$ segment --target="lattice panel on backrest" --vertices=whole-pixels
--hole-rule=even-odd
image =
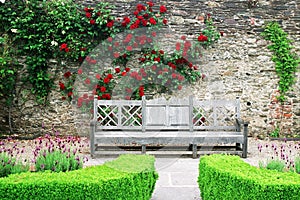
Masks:
[[[194,102],[193,113],[193,123],[195,127],[213,127],[218,128],[231,126],[235,126],[235,119],[237,115],[237,111],[238,111],[236,102],[235,101],[231,101],[223,100],[225,101],[215,100],[212,100],[208,101],[198,101]]]
[[[99,125],[102,126],[117,126],[118,124],[118,107],[115,105],[98,105],[97,120]]]
[[[142,126],[142,106],[140,105],[123,105],[121,108],[121,125],[124,126]]]

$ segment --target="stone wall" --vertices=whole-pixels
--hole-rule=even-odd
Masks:
[[[202,16],[208,13],[212,15],[219,30],[224,32],[224,36],[210,49],[205,52],[205,60],[199,69],[206,75],[205,79],[192,86],[191,92],[199,98],[211,99],[216,98],[233,99],[237,96],[241,98],[242,108],[242,117],[250,122],[249,131],[250,135],[264,137],[278,126],[282,132],[289,135],[300,134],[300,73],[296,74],[297,82],[291,92],[285,105],[280,105],[274,98],[277,94],[277,88],[278,78],[274,71],[275,66],[271,59],[272,54],[267,47],[269,43],[260,36],[264,23],[268,21],[278,21],[289,34],[290,38],[294,40],[295,52],[300,56],[300,0],[290,1],[284,0],[270,1],[258,0],[256,6],[249,5],[247,0],[217,0],[213,1],[195,0],[188,1],[184,0],[154,0],[155,5],[166,5],[168,11],[169,27],[177,36],[186,35],[190,38],[194,38],[204,26]],[[71,110],[71,106],[60,100],[61,96],[58,91],[54,91],[50,98],[50,105],[45,107],[37,106],[31,101],[22,105],[16,104],[13,116],[13,125],[18,133],[29,132],[35,127],[34,131],[39,131],[42,122],[45,123],[46,131],[51,131],[52,124],[60,133],[71,134],[75,133],[76,116]],[[121,17],[134,11],[137,1],[129,0],[105,0],[116,5],[114,15]],[[81,4],[88,5],[94,5],[97,1],[86,0]],[[2,118],[3,125],[7,125],[7,118]]]

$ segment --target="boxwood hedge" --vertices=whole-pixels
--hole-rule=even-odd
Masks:
[[[0,200],[13,199],[49,199],[53,200],[57,199],[61,200],[66,199],[70,199],[74,200],[81,199],[93,199],[109,200],[116,199],[141,200],[150,199],[153,192],[158,175],[154,167],[155,158],[147,155],[124,155],[114,160],[101,165],[88,167],[78,170],[73,171],[56,173],[48,171],[44,172],[29,172],[18,174],[14,174],[4,178],[0,178]]]
[[[278,172],[274,170],[260,169],[250,165],[242,160],[237,156],[223,155],[214,155],[200,157],[199,172],[198,182],[201,193],[202,200],[221,199],[232,200],[236,199],[251,200],[273,200],[277,199],[284,200],[299,200],[300,194],[300,175],[293,172]]]

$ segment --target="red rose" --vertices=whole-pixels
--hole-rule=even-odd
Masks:
[[[78,75],[81,75],[83,71],[81,70],[83,69],[79,69],[78,71]]]
[[[181,44],[180,43],[176,43],[176,50],[179,51],[180,51],[181,47]]]
[[[101,92],[105,92],[106,91],[106,87],[102,86],[101,85],[100,90]]]
[[[100,74],[96,74],[96,79],[100,80],[101,77]]]
[[[136,80],[141,81],[142,80],[142,76],[138,76],[140,75],[136,76]]]
[[[182,86],[180,84],[178,87],[178,90],[181,90],[182,88]]]
[[[113,20],[107,23],[107,27],[111,28],[112,26],[113,28],[114,22]]]
[[[71,97],[73,94],[71,90],[70,93],[69,91],[67,95],[69,96],[67,97]]]
[[[65,73],[64,76],[65,78],[69,78],[71,76],[71,72],[69,71]]]
[[[178,79],[179,81],[183,81],[184,79],[184,77],[180,75],[178,75]]]
[[[91,18],[91,13],[90,12],[86,12],[86,16],[87,18]]]
[[[200,42],[204,42],[208,40],[208,37],[202,34],[201,33],[199,37],[198,38],[199,43]]]
[[[148,7],[153,7],[154,5],[154,3],[152,2],[148,2],[146,3],[150,6]]]
[[[112,79],[113,77],[113,75],[112,74],[108,74],[107,77],[107,78]]]
[[[128,24],[129,24],[131,20],[130,19],[130,18],[126,16],[126,17],[123,18],[122,26],[124,26],[124,27]]]
[[[168,19],[163,19],[162,23],[163,21],[163,25],[164,23],[166,25],[168,21],[166,20]]]
[[[142,16],[146,19],[149,17],[149,14],[147,13]]]
[[[63,90],[65,89],[65,87],[64,83],[60,82],[59,83],[60,89]]]
[[[125,100],[130,100],[131,99],[130,96],[125,96]]]
[[[154,18],[150,18],[149,21],[152,25],[156,25],[156,22]]]
[[[90,24],[94,25],[95,24],[95,20],[91,19],[90,22]]]
[[[125,70],[127,72],[131,71],[130,70],[130,68],[126,67]]]
[[[182,41],[183,40],[186,40],[186,36],[181,36]]]
[[[147,26],[148,23],[146,19],[145,21],[143,18],[142,22],[143,26]]]
[[[70,49],[69,48],[65,48],[65,52],[69,52]]]
[[[126,72],[122,72],[121,74],[122,76],[126,76],[127,73]]]
[[[220,31],[220,35],[223,36],[224,36],[224,31]]]
[[[111,98],[110,94],[104,94],[105,98],[105,99],[110,100]]]
[[[63,49],[67,48],[67,44],[65,43],[63,43],[60,47],[60,51],[65,50]]]
[[[156,37],[157,33],[156,35],[156,32],[152,32],[152,37]]]
[[[106,77],[107,78],[104,78],[103,82],[106,83],[106,84],[110,82],[110,79]]]
[[[140,97],[144,96],[144,92],[142,91],[140,91],[139,94]]]
[[[114,46],[118,47],[119,46],[119,42],[115,42],[114,45]]]
[[[139,13],[139,11],[134,11],[133,15],[134,14],[136,17]]]
[[[128,51],[132,51],[132,46],[127,46],[126,50]]]
[[[177,76],[177,74],[173,73],[172,72],[172,77],[174,80]]]
[[[112,37],[108,37],[107,40],[108,42],[112,42],[113,40],[113,38]]]
[[[88,78],[86,78],[85,82],[86,84],[90,84],[90,79]]]
[[[136,17],[140,20],[143,20],[145,18],[142,16],[138,16]]]
[[[85,93],[83,96],[83,99],[80,100],[87,99],[88,98],[88,94]]]
[[[153,71],[154,71],[158,68],[154,65],[151,67]]]
[[[158,57],[159,58],[154,58],[154,61],[160,62],[160,58]]]
[[[120,72],[120,68],[115,68],[115,72],[118,73]]]
[[[115,52],[114,55],[115,58],[117,58],[121,55],[117,52]]]
[[[160,13],[165,13],[167,10],[165,6],[163,5],[161,6],[160,7]]]
[[[88,49],[83,47],[79,49],[81,50],[79,51],[86,51]]]
[[[89,10],[89,8],[85,7],[84,10],[86,12],[90,11]]]

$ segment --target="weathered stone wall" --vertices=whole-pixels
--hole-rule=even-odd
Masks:
[[[205,52],[205,60],[199,69],[206,75],[205,79],[191,87],[192,93],[199,98],[204,98],[208,99],[219,98],[233,99],[237,96],[241,98],[242,108],[242,117],[250,122],[249,133],[254,136],[263,136],[273,131],[276,126],[280,127],[283,133],[290,135],[300,133],[300,73],[296,74],[297,82],[289,95],[286,105],[280,105],[274,98],[277,94],[278,78],[275,72],[275,65],[271,60],[272,52],[266,47],[269,43],[260,36],[264,23],[268,21],[278,21],[289,34],[290,38],[294,40],[295,52],[300,56],[300,0],[280,0],[272,1],[258,0],[258,4],[254,7],[249,6],[247,0],[218,0],[212,1],[196,0],[173,0],[163,1],[163,0],[152,1],[158,5],[166,5],[168,10],[169,28],[177,34],[173,36],[187,35],[192,38],[199,34],[204,26],[202,16],[208,13],[212,15],[219,30],[224,32],[224,36],[210,49]],[[76,118],[74,113],[70,111],[71,106],[65,102],[60,101],[60,92],[56,91],[51,94],[50,105],[46,107],[34,106],[33,100],[22,105],[16,104],[13,124],[18,131],[29,130],[35,127],[39,128],[44,121],[47,131],[51,131],[52,123],[57,130],[63,133],[70,134],[75,133]],[[128,0],[105,0],[116,5],[114,15],[121,17],[127,15],[135,10],[135,6],[138,1]],[[86,0],[81,2],[85,5],[96,5],[96,1]],[[2,116],[2,122],[7,125],[7,121]]]

